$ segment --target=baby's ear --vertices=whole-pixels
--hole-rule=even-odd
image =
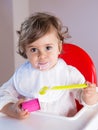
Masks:
[[[62,51],[62,43],[61,41],[58,45],[59,49],[59,55]]]

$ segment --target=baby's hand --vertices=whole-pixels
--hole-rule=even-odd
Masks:
[[[23,101],[23,99],[20,100],[16,103],[9,103],[4,106],[1,111],[2,112],[7,115],[11,117],[19,119],[23,119],[27,118],[30,114],[28,111],[24,110],[22,110],[21,105],[21,104]]]
[[[27,111],[26,110],[22,110],[21,105],[21,104],[23,101],[24,100],[19,100],[17,103],[13,104],[12,105],[10,108],[12,112],[12,117],[19,119],[24,119],[28,117],[30,113]]]
[[[96,91],[96,85],[89,82],[86,82],[87,86],[87,88],[83,89],[83,99],[86,104],[91,105],[96,104],[98,101],[98,93]]]

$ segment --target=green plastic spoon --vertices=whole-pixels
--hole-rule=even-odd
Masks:
[[[41,89],[39,92],[39,94],[43,95],[46,94],[47,91],[50,90],[62,90],[71,89],[75,89],[86,88],[88,86],[85,84],[71,84],[73,85],[60,86],[54,86],[50,88],[47,86],[45,86],[42,88]]]

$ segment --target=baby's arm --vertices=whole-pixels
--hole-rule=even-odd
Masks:
[[[23,101],[21,98],[22,98],[24,97],[20,96],[20,94],[16,91],[14,87],[13,81],[11,78],[10,80],[3,84],[0,88],[0,112],[5,114],[11,117],[21,119],[25,118],[30,114],[27,112],[22,110],[20,106],[21,106],[21,104]],[[21,100],[18,99],[20,98],[21,99]]]
[[[11,117],[19,119],[24,119],[28,117],[29,116],[29,112],[25,110],[22,110],[21,107],[21,103],[24,101],[22,99],[20,100],[16,103],[9,103],[4,106],[1,110],[1,112]]]
[[[96,90],[96,85],[89,82],[85,82],[87,83],[87,88],[83,89],[82,97],[84,101],[87,105],[93,105],[97,103],[98,101],[98,94]]]

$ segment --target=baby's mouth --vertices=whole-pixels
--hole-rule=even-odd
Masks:
[[[49,62],[45,62],[47,63],[38,63],[38,68],[41,70],[45,70],[49,68]]]

